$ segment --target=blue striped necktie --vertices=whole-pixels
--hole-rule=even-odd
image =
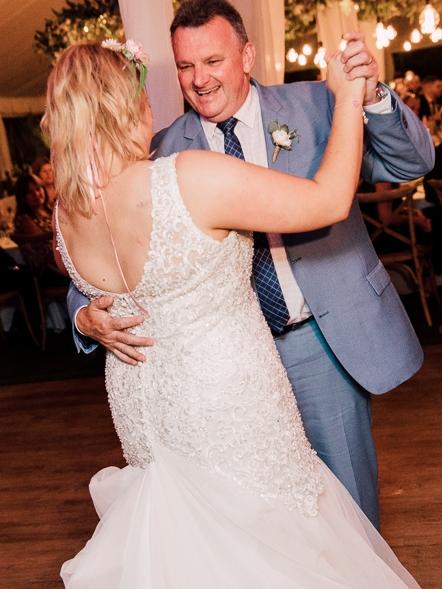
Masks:
[[[265,233],[254,232],[254,241],[253,273],[255,288],[263,313],[272,332],[277,334],[282,332],[289,319],[289,314],[278,278],[269,247],[268,241]],[[225,121],[216,124],[224,134],[224,149],[225,153],[243,160],[245,159],[241,145],[238,138],[234,132],[237,121],[236,117],[231,117]]]

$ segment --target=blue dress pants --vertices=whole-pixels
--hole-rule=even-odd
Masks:
[[[379,528],[379,516],[376,453],[371,428],[370,394],[357,383],[344,369],[336,358],[323,336],[314,318],[296,329],[274,339],[293,387],[308,439],[320,457],[347,489],[376,528]]]

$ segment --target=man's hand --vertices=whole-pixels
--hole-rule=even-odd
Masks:
[[[122,317],[114,318],[106,311],[113,303],[112,297],[101,297],[92,301],[88,306],[83,308],[77,313],[76,320],[76,327],[85,335],[97,341],[114,354],[122,361],[132,365],[145,361],[145,355],[136,350],[134,346],[141,347],[151,346],[155,343],[151,338],[136,336],[126,331],[127,329],[132,328],[142,323],[145,317],[140,316]]]
[[[347,45],[342,53],[341,60],[345,64],[344,71],[348,74],[348,79],[352,80],[356,78],[366,78],[366,88],[363,102],[364,106],[373,104],[379,101],[376,95],[376,90],[379,79],[379,70],[377,62],[366,46],[363,35],[358,32],[350,32],[344,34],[343,38],[347,41]]]

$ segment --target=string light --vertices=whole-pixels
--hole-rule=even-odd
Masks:
[[[382,49],[389,46],[390,42],[387,29],[384,27],[383,23],[378,20],[375,31],[376,45],[377,49]]]
[[[412,47],[411,42],[409,41],[405,41],[403,44],[403,48],[406,52],[411,51]]]
[[[339,49],[340,51],[344,51],[347,45],[347,41],[344,39],[342,39],[339,44]]]
[[[416,28],[411,32],[410,38],[411,42],[415,44],[419,43],[422,39],[422,35],[420,31]]]
[[[430,36],[431,40],[433,43],[437,43],[438,41],[442,40],[442,28],[438,27]]]
[[[386,33],[389,40],[391,40],[395,39],[397,35],[397,31],[396,30],[392,25],[388,25],[386,29]]]
[[[300,54],[298,58],[298,64],[301,66],[305,66],[307,63],[307,58],[304,54]]]
[[[424,34],[430,35],[435,32],[440,20],[440,17],[438,13],[431,4],[430,2],[427,2],[419,17],[419,23],[421,32]]]
[[[308,44],[304,44],[304,45],[302,48],[302,53],[306,56],[308,56],[312,54],[312,47]]]
[[[320,41],[316,55],[314,57],[314,64],[318,66],[321,69],[325,69],[327,65],[325,59],[325,57],[326,51],[321,42]]]
[[[294,63],[296,62],[298,58],[298,54],[294,48],[293,47],[289,49],[286,55],[286,58],[289,63]]]

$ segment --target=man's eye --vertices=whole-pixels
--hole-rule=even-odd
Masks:
[[[214,65],[220,63],[221,60],[217,59],[218,60],[211,60],[207,63],[209,63],[209,65]]]
[[[187,65],[180,65],[179,68],[180,71],[183,71],[190,68],[192,66],[185,64]]]

